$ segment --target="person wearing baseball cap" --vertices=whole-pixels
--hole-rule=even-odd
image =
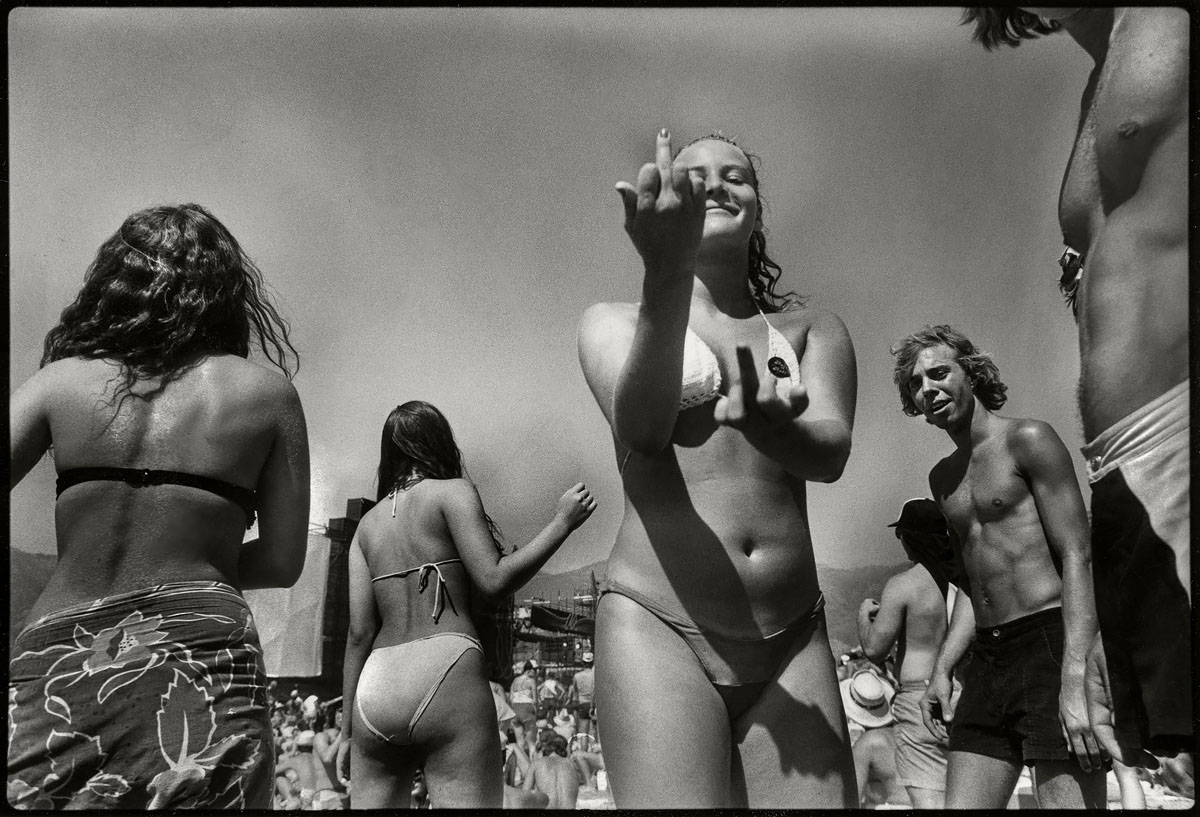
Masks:
[[[577,721],[577,733],[594,737],[594,720],[595,716],[594,707],[594,655],[590,650],[583,653],[580,658],[583,668],[575,673],[570,686],[568,697],[574,710]]]
[[[948,753],[923,723],[920,702],[926,692],[938,652],[949,628],[945,597],[952,572],[942,569],[953,560],[945,519],[933,499],[915,498],[905,502],[897,519],[887,527],[894,529],[912,566],[888,580],[879,601],[868,597],[859,608],[858,633],[866,657],[880,662],[896,648],[899,685],[890,708],[894,720],[896,784],[904,786],[915,809],[941,809],[944,805]]]

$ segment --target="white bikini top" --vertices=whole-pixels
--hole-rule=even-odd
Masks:
[[[686,331],[685,339],[681,395],[679,405],[680,411],[701,405],[719,397],[722,378],[717,358],[706,343],[689,326]],[[766,373],[776,377],[776,394],[786,399],[791,387],[799,383],[799,363],[793,348],[781,332],[774,327],[760,309],[759,313],[768,327],[768,357]],[[633,451],[631,448],[622,459],[619,470],[622,475]]]
[[[719,396],[722,378],[717,358],[706,343],[689,326],[686,330],[683,363],[682,386],[679,409],[684,410],[703,404]],[[791,388],[799,379],[799,364],[793,348],[784,336],[769,321],[760,309],[759,313],[768,326],[768,360],[765,374],[769,374],[777,378],[776,391],[782,397],[786,397]]]

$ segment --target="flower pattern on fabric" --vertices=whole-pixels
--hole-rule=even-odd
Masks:
[[[105,808],[228,808],[269,807],[272,759],[261,648],[249,609],[232,588],[207,582],[189,582],[148,589],[94,612],[90,609],[41,621],[18,636],[10,666],[7,800],[16,809]]]
[[[166,640],[169,628],[208,620],[219,625],[230,625],[236,623],[230,617],[193,614],[145,617],[136,609],[115,626],[102,629],[94,635],[79,623],[74,626],[73,645],[55,645],[29,656],[59,654],[47,673],[56,673],[45,684],[45,706],[47,711],[69,724],[72,720],[70,706],[63,696],[51,692],[52,685],[71,686],[84,678],[107,672],[113,673],[100,685],[96,695],[96,703],[105,703],[114,692],[136,681],[152,668],[163,664],[171,657],[187,664],[209,684],[207,667],[201,662],[193,660],[190,649],[182,644]],[[59,669],[64,665],[71,665],[80,658],[77,669],[67,670]]]
[[[157,715],[158,743],[168,768],[155,776],[148,786],[152,795],[149,809],[205,806],[214,804],[215,796],[209,796],[214,771],[223,766],[245,768],[257,755],[257,746],[245,735],[229,735],[214,745],[212,741],[217,725],[212,699],[203,688],[193,683],[177,669],[174,678],[161,698],[162,703]],[[249,751],[238,750],[249,744]]]

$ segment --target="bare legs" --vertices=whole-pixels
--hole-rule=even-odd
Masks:
[[[658,618],[633,601],[617,594],[606,594],[599,607],[597,634],[597,708],[605,717],[604,754],[617,808],[811,807],[855,805],[854,771],[833,665],[823,625],[806,643],[798,644],[784,660],[777,678],[764,686],[761,696],[731,724],[724,700],[708,678],[688,645]]]
[[[1106,809],[1106,775],[1100,770],[1085,773],[1074,759],[1056,761],[1038,761],[1034,767],[1033,778],[1039,805],[1041,809]]]
[[[1021,771],[1021,765],[981,755],[965,752],[950,752],[945,806],[949,809],[968,809],[972,808],[1005,809]],[[1106,804],[1105,777],[1103,771],[1083,772],[1076,761],[1072,760],[1038,761],[1034,767],[1034,785],[1040,809],[1104,809]]]
[[[357,711],[353,713],[351,772],[352,779],[351,800],[353,809],[376,808],[405,808],[409,806],[414,772],[422,765],[432,805],[439,808],[501,808],[503,789],[499,739],[494,704],[483,673],[483,658],[476,650],[467,650],[452,668],[418,722],[413,745],[398,746],[376,737],[361,720]]]

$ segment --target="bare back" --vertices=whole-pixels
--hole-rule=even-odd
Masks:
[[[1189,14],[1182,8],[1117,8],[1107,54],[1089,84],[1077,138],[1061,191],[1059,217],[1066,241],[1085,256],[1078,306],[1081,358],[1081,411],[1086,438],[1092,439],[1110,425],[1188,378],[1188,122]]]
[[[395,517],[392,497],[386,497],[364,516],[357,531],[358,542],[372,578],[420,567],[424,564],[461,558],[443,513],[443,503],[450,501],[444,480],[426,479],[395,495]],[[438,577],[436,571],[429,574],[425,592],[420,592],[420,572],[386,578],[371,583],[381,623],[374,645],[378,648],[404,643],[438,633],[458,632],[477,637],[470,615],[471,583],[463,563],[455,562],[439,567],[446,584],[442,591],[448,598],[438,620],[434,622]]]
[[[119,366],[106,360],[65,359],[47,365],[12,395],[10,415],[14,485],[50,445],[57,472],[86,467],[144,468],[179,471],[220,480],[259,492],[261,538],[246,547],[285,548],[302,563],[308,503],[308,459],[303,416],[295,390],[285,378],[236,356],[220,355],[204,358],[160,390],[158,380],[139,381],[122,399]],[[170,581],[217,580],[241,588],[239,568],[248,517],[234,501],[198,488],[168,484],[136,488],[119,481],[87,481],[65,489],[55,506],[59,563],[30,616],[34,618],[69,605]]]
[[[574,809],[577,803],[580,784],[577,767],[570,759],[553,754],[535,760],[531,772],[535,789],[549,797],[548,809]]]
[[[889,584],[895,582],[904,600],[904,617],[902,637],[898,639],[897,656],[897,678],[902,683],[927,681],[932,675],[936,658],[947,632],[946,604],[932,576],[924,566],[918,564],[891,580]]]
[[[1035,499],[1012,451],[1013,437],[1022,421],[994,416],[995,433],[968,452],[959,449],[936,465],[929,478],[935,498],[956,533],[964,565],[972,586],[972,603],[977,626],[994,626],[1061,604],[1061,578],[1045,534]]]

